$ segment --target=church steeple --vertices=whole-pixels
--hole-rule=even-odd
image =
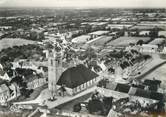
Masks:
[[[53,50],[49,52],[48,61],[48,87],[53,96],[55,95],[57,91],[57,86],[56,86],[57,84],[58,79],[59,81],[60,76],[62,73],[62,52],[56,52],[56,51],[54,48]]]

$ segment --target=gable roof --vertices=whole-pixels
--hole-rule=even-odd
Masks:
[[[126,84],[122,84],[118,83],[116,88],[115,91],[123,92],[124,93],[128,93],[130,89],[130,86]]]
[[[68,69],[64,72],[62,74],[60,78],[57,83],[59,85],[65,84],[64,85],[69,88],[74,88],[91,80],[98,76],[97,74],[84,66],[85,65],[79,64],[81,65],[76,65],[78,66],[74,67]]]
[[[156,100],[163,100],[164,96],[162,93],[154,92],[152,91],[150,94],[150,98]]]
[[[160,85],[161,83],[161,81],[159,80],[151,80],[148,79],[144,80],[143,84],[150,86],[151,85]]]
[[[117,86],[117,83],[116,82],[112,83],[114,82],[110,82],[106,84],[106,88],[111,90],[115,90]]]
[[[142,89],[137,88],[137,89],[134,95],[137,96],[143,97],[146,98],[150,98],[150,92]]]
[[[2,93],[8,90],[9,90],[9,89],[6,84],[2,84],[0,87],[0,93]]]
[[[128,93],[130,95],[135,95],[137,88],[135,87],[131,87]]]

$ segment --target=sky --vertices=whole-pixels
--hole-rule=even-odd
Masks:
[[[111,7],[109,8],[116,7],[138,7],[136,8],[143,7],[147,7],[149,8],[154,7],[166,8],[166,0],[0,0],[0,7]]]

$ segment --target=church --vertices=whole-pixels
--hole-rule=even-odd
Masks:
[[[70,68],[63,72],[58,81],[57,84],[58,85],[62,86],[63,84],[66,87],[67,91],[67,93],[72,94],[70,95],[76,94],[92,86],[96,83],[98,75],[94,72],[89,69],[83,65],[81,64],[78,65],[74,67]]]
[[[81,64],[70,66],[69,67],[65,69],[62,65],[63,61],[62,62],[63,53],[61,52],[57,52],[53,50],[54,51],[49,52],[48,63],[48,87],[50,91],[53,95],[55,95],[59,94],[59,91],[63,89],[64,91],[65,89],[66,94],[70,95],[74,95],[77,94],[82,91],[87,89],[88,88],[92,86],[97,83],[98,74],[97,74],[86,67],[82,64]]]

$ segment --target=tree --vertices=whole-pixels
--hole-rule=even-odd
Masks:
[[[99,81],[98,85],[99,87],[103,87],[106,88],[107,83],[109,83],[108,79],[101,79],[103,80]]]
[[[23,78],[21,76],[17,76],[15,77],[9,82],[14,83],[14,82],[19,86],[21,86],[23,82]]]
[[[141,32],[137,29],[136,28],[136,32],[134,36],[139,36],[139,32]]]
[[[111,66],[108,70],[109,72],[114,73],[115,73],[115,68],[114,70]]]
[[[105,113],[104,112],[104,107],[103,103],[99,100],[90,100],[88,104],[88,109],[89,113],[93,113],[97,112],[101,114]]]
[[[12,83],[15,82],[19,87],[23,88],[27,88],[27,83],[23,81],[23,80],[22,76],[18,76],[14,77],[10,82]]]
[[[149,33],[150,37],[153,39],[158,37],[158,35],[159,29],[156,25],[155,28],[152,29]]]
[[[144,42],[143,40],[138,40],[140,41],[137,41],[136,45],[138,45],[142,46]]]
[[[29,98],[31,93],[33,92],[33,89],[31,89],[21,88],[20,90],[21,96],[24,96],[25,98]]]
[[[97,56],[97,54],[96,54],[94,49],[90,47],[85,51],[85,55],[90,59],[98,57]]]
[[[22,76],[26,76],[25,77],[33,75],[33,72],[36,72],[34,70],[30,69],[17,68],[15,69],[18,74]]]
[[[79,103],[73,106],[73,111],[76,112],[80,112],[81,110],[81,104]]]
[[[149,55],[143,55],[143,56],[145,60],[145,61],[151,58],[151,56]]]
[[[103,100],[104,106],[106,110],[106,114],[108,114],[108,113],[112,107],[113,97],[104,97]]]

